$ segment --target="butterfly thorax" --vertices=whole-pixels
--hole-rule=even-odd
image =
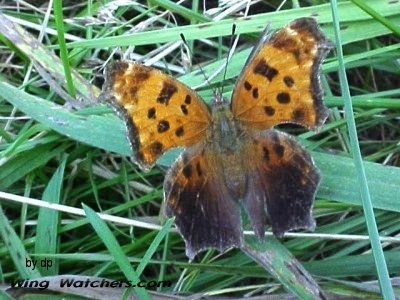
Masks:
[[[226,152],[235,151],[235,141],[238,135],[238,129],[232,113],[229,107],[229,104],[225,102],[216,103],[212,105],[212,125],[210,128],[209,136],[210,136],[216,148],[222,152]]]
[[[229,102],[224,99],[223,101],[213,103],[212,108],[212,125],[209,129],[209,133],[208,134],[210,146],[215,155],[219,157],[220,166],[215,167],[222,167],[222,175],[224,176],[226,185],[233,195],[240,197],[244,188],[243,169],[241,165],[241,143],[240,136],[242,135],[240,128],[233,115],[230,108]]]

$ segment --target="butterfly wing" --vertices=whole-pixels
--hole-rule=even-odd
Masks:
[[[248,178],[247,189],[243,199],[245,207],[250,217],[255,232],[259,237],[263,237],[267,214],[271,223],[273,233],[278,236],[282,236],[287,231],[301,229],[308,229],[313,230],[316,225],[311,213],[314,198],[320,179],[320,175],[307,151],[292,137],[284,133],[272,129],[253,136],[253,142],[247,143],[245,151],[246,155],[245,159],[247,168],[246,173]]]
[[[125,120],[128,130],[128,135],[134,155],[135,160],[141,168],[148,169],[152,167],[160,155],[172,147],[193,145],[205,137],[206,131],[210,123],[211,117],[207,106],[195,92],[180,82],[158,70],[128,61],[117,61],[110,64],[106,70],[106,82],[99,99],[111,103]]]
[[[168,217],[176,216],[175,222],[186,243],[186,254],[191,260],[199,252],[210,247],[217,249],[221,252],[230,247],[240,247],[242,243],[242,234],[240,214],[238,205],[229,193],[223,178],[221,163],[216,157],[215,152],[200,144],[186,150],[171,168],[168,173],[164,185],[165,212]]]
[[[316,21],[312,18],[300,18],[290,23],[285,27],[272,34],[265,33],[259,44],[254,50],[237,81],[232,97],[231,107],[234,115],[242,124],[259,129],[270,128],[280,123],[290,122],[299,124],[310,128],[314,128],[322,124],[328,115],[328,111],[322,102],[322,91],[319,79],[319,72],[321,63],[331,47],[329,42],[320,30]]]

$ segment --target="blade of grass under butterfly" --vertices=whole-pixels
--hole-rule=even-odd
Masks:
[[[251,258],[257,262],[268,272],[276,278],[289,290],[301,299],[324,299],[324,294],[312,277],[289,251],[274,237],[268,237],[263,241],[258,241],[256,237],[250,236],[245,236],[245,244],[242,250]]]
[[[344,97],[345,115],[347,123],[350,140],[352,154],[353,156],[362,201],[362,204],[366,220],[368,232],[370,237],[372,250],[374,257],[378,275],[381,291],[384,299],[394,299],[394,293],[391,284],[385,259],[379,238],[379,235],[376,223],[368,185],[364,167],[359,146],[356,127],[349,88],[343,59],[343,53],[341,44],[341,40],[339,24],[339,13],[337,9],[337,4],[336,0],[332,0],[331,4],[336,45],[339,63],[339,77],[342,96]]]
[[[96,212],[87,206],[83,204],[83,208],[85,211],[87,217],[99,237],[103,242],[119,267],[128,280],[132,280],[134,282],[139,282],[140,278],[136,272],[132,267],[129,261],[115,237],[104,221],[99,218]],[[146,289],[135,286],[134,289],[139,299],[150,299],[150,295]]]
[[[106,150],[117,152],[122,151],[124,155],[130,155],[130,150],[125,136],[123,123],[117,118],[107,118],[103,116],[92,115],[86,116],[81,116],[49,101],[31,95],[23,91],[4,82],[0,82],[0,97],[4,98],[26,114],[31,116],[43,124],[53,129],[77,140],[100,148],[108,144],[110,148]],[[116,137],[114,133],[119,133]],[[103,127],[107,123],[107,127]]]

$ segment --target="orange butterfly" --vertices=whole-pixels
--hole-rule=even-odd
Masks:
[[[210,247],[223,251],[229,247],[241,247],[243,238],[240,211],[240,205],[246,210],[256,235],[262,239],[268,218],[275,235],[282,236],[286,231],[300,229],[314,229],[315,223],[311,213],[315,193],[321,178],[310,156],[294,138],[272,128],[277,124],[290,122],[313,128],[322,125],[329,113],[322,101],[322,92],[319,77],[321,63],[332,46],[320,30],[316,21],[311,18],[300,18],[274,33],[265,33],[249,58],[235,85],[231,102],[219,95],[214,98],[210,108],[193,90],[171,77],[155,69],[127,61],[116,61],[106,69],[106,81],[100,100],[108,101],[115,107],[127,124],[128,135],[133,151],[134,159],[141,168],[146,170],[154,166],[157,159],[170,148],[181,146],[186,148],[167,173],[164,184],[165,213],[169,217],[176,216],[176,224],[186,243],[186,254],[191,260],[199,252]]]

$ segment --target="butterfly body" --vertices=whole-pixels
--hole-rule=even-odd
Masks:
[[[230,247],[240,247],[243,242],[241,207],[247,212],[253,230],[259,238],[263,238],[266,225],[271,224],[274,235],[281,236],[287,231],[301,229],[314,229],[315,223],[311,213],[315,194],[321,177],[308,152],[291,136],[273,128],[276,124],[292,122],[313,129],[325,122],[328,112],[322,102],[322,91],[319,79],[319,71],[321,63],[331,47],[313,18],[300,18],[274,33],[266,32],[250,56],[235,85],[230,102],[218,93],[209,108],[193,90],[171,77],[155,69],[131,62],[116,62],[106,69],[106,82],[100,99],[109,102],[115,107],[126,123],[134,161],[143,169],[150,169],[164,152],[173,147],[184,147],[184,151],[167,172],[164,183],[164,212],[169,217],[174,216],[177,228],[185,240],[187,256],[192,259],[198,252],[211,247],[222,251]]]
[[[243,150],[242,144],[244,140],[244,133],[240,125],[234,117],[231,111],[229,101],[217,96],[217,99],[224,99],[221,101],[213,101],[211,109],[212,119],[207,138],[206,148],[208,153],[214,153],[215,157],[213,167],[220,169],[219,173],[223,176],[226,185],[229,191],[235,199],[239,199],[244,191],[245,185],[245,179],[243,175],[243,168],[242,164]]]

